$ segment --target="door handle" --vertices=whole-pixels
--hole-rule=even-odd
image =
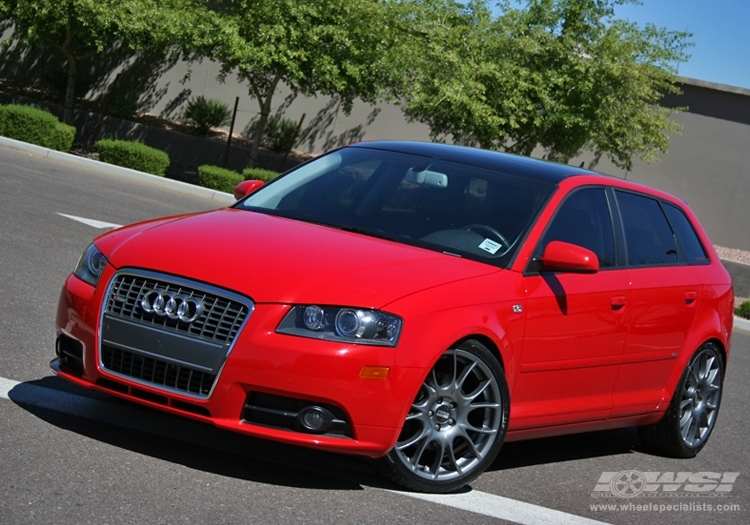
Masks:
[[[611,299],[611,305],[612,309],[616,311],[619,310],[625,306],[626,300],[626,296],[612,296]]]
[[[686,291],[684,295],[685,299],[685,303],[688,305],[692,304],[697,298],[697,292],[693,291]]]

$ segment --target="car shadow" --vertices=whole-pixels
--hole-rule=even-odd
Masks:
[[[338,490],[363,490],[364,486],[399,491],[404,490],[373,471],[371,460],[277,443],[219,429],[207,424],[186,419],[135,404],[98,392],[84,389],[54,376],[21,383],[10,389],[9,398],[17,405],[41,420],[57,427],[116,447],[210,473],[254,482],[299,488]],[[508,470],[535,465],[630,453],[639,448],[637,433],[632,429],[613,430],[506,443],[488,471]]]
[[[207,424],[186,419],[138,405],[101,393],[84,389],[51,375],[42,379],[20,383],[11,389],[8,396],[15,404],[40,419],[59,428],[120,448],[213,474],[261,483],[300,488],[335,490],[363,490],[363,485],[392,489],[396,487],[374,473],[367,460],[356,457],[329,453],[277,443],[219,429]]]
[[[506,443],[502,447],[498,456],[487,471],[495,471],[506,470],[537,465],[625,454],[630,454],[637,451],[643,452],[640,440],[635,427],[625,428],[559,436]]]

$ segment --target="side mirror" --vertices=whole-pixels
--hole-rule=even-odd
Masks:
[[[598,272],[600,268],[598,258],[592,251],[580,246],[560,241],[551,241],[547,245],[541,258],[542,269],[578,272],[588,272],[593,273]]]
[[[234,189],[234,198],[238,200],[242,198],[251,193],[264,184],[263,180],[246,180],[239,183]]]

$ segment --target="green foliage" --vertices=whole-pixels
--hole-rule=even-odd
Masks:
[[[279,176],[279,173],[275,171],[259,168],[246,168],[242,173],[244,180],[261,180],[265,182],[268,182]]]
[[[170,160],[167,153],[157,149],[147,146],[141,142],[137,141],[130,141],[102,139],[96,143],[97,148],[101,161],[128,168],[160,176],[164,176],[166,169],[170,165]]]
[[[202,96],[198,96],[188,101],[184,114],[185,120],[196,126],[197,132],[201,135],[207,135],[212,127],[218,127],[229,124],[232,113],[227,104],[217,99],[209,99]]]
[[[56,150],[68,152],[74,143],[76,128],[63,124],[51,113],[35,107],[20,105],[0,106],[0,134],[7,137]]]
[[[320,95],[337,96],[345,112],[349,112],[356,97],[372,103],[389,88],[392,76],[400,77],[403,73],[394,68],[389,57],[402,33],[395,27],[394,7],[400,2],[376,0],[317,0],[313,2],[294,0],[278,0],[263,2],[237,1],[225,2],[206,16],[201,26],[205,30],[195,32],[188,47],[221,63],[223,74],[237,72],[240,79],[248,83],[250,92],[258,102],[260,117],[255,132],[251,157],[255,162],[271,110],[272,98],[280,81],[297,93],[312,96]]]
[[[265,136],[270,150],[276,153],[284,153],[291,150],[296,139],[295,135],[297,130],[297,123],[290,119],[284,118],[277,114],[268,119],[265,130]]]
[[[75,139],[76,131],[75,127],[57,121],[52,133],[52,144],[50,148],[60,151],[67,152],[72,148]]]
[[[750,319],[750,301],[743,301],[735,310],[735,315],[746,319]]]
[[[236,185],[245,180],[242,175],[234,171],[215,166],[207,165],[203,165],[198,168],[199,184],[204,187],[232,194]]]
[[[66,89],[66,122],[70,118],[79,66],[79,62],[114,45],[121,46],[132,50],[141,49],[147,45],[152,48],[168,48],[177,44],[189,27],[196,26],[196,17],[200,16],[199,2],[192,0],[34,0],[0,0],[0,12],[13,23],[13,33],[11,38],[44,50],[54,47],[64,56]]]
[[[513,8],[509,2],[501,4],[502,14],[493,17],[486,0],[477,0],[464,5],[445,0],[411,0],[412,13],[405,23],[414,20],[421,31],[414,35],[414,43],[406,48],[411,80],[403,85],[401,103],[408,118],[429,125],[434,138],[449,136],[453,141],[528,155],[540,147],[546,158],[565,162],[585,151],[592,151],[597,159],[606,154],[620,168],[631,169],[633,155],[651,162],[668,149],[670,133],[679,132],[680,127],[669,118],[673,111],[657,105],[664,93],[676,92],[675,64],[686,60],[687,34],[649,26],[641,28],[631,22],[614,19],[614,7],[631,0],[528,0],[524,8]]]

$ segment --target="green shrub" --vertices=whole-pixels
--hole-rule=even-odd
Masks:
[[[63,124],[51,113],[35,107],[19,105],[0,106],[0,129],[3,136],[60,151],[69,151],[73,144],[76,131],[74,127]]]
[[[247,168],[241,173],[245,180],[261,180],[265,182],[268,182],[279,176],[279,173],[274,171],[260,168]]]
[[[750,301],[743,301],[735,310],[735,314],[740,317],[747,319],[750,319]]]
[[[52,131],[52,143],[49,147],[56,150],[65,152],[69,151],[72,147],[75,139],[76,129],[75,127],[59,122],[58,121]]]
[[[219,127],[230,123],[231,112],[227,104],[217,99],[208,99],[202,96],[199,96],[188,101],[187,106],[184,112],[184,119],[188,122],[196,126],[198,133],[206,136],[212,127]]]
[[[101,161],[125,167],[160,176],[164,176],[166,169],[170,162],[168,154],[160,150],[147,146],[139,141],[131,141],[102,139],[96,143]]]
[[[235,186],[244,180],[242,175],[234,171],[215,166],[207,165],[201,165],[198,169],[199,184],[204,187],[209,188],[232,194]]]
[[[297,123],[290,119],[284,118],[277,114],[271,117],[267,122],[265,130],[265,135],[268,146],[271,151],[278,153],[283,153],[291,150],[294,145],[296,130],[297,132]]]

